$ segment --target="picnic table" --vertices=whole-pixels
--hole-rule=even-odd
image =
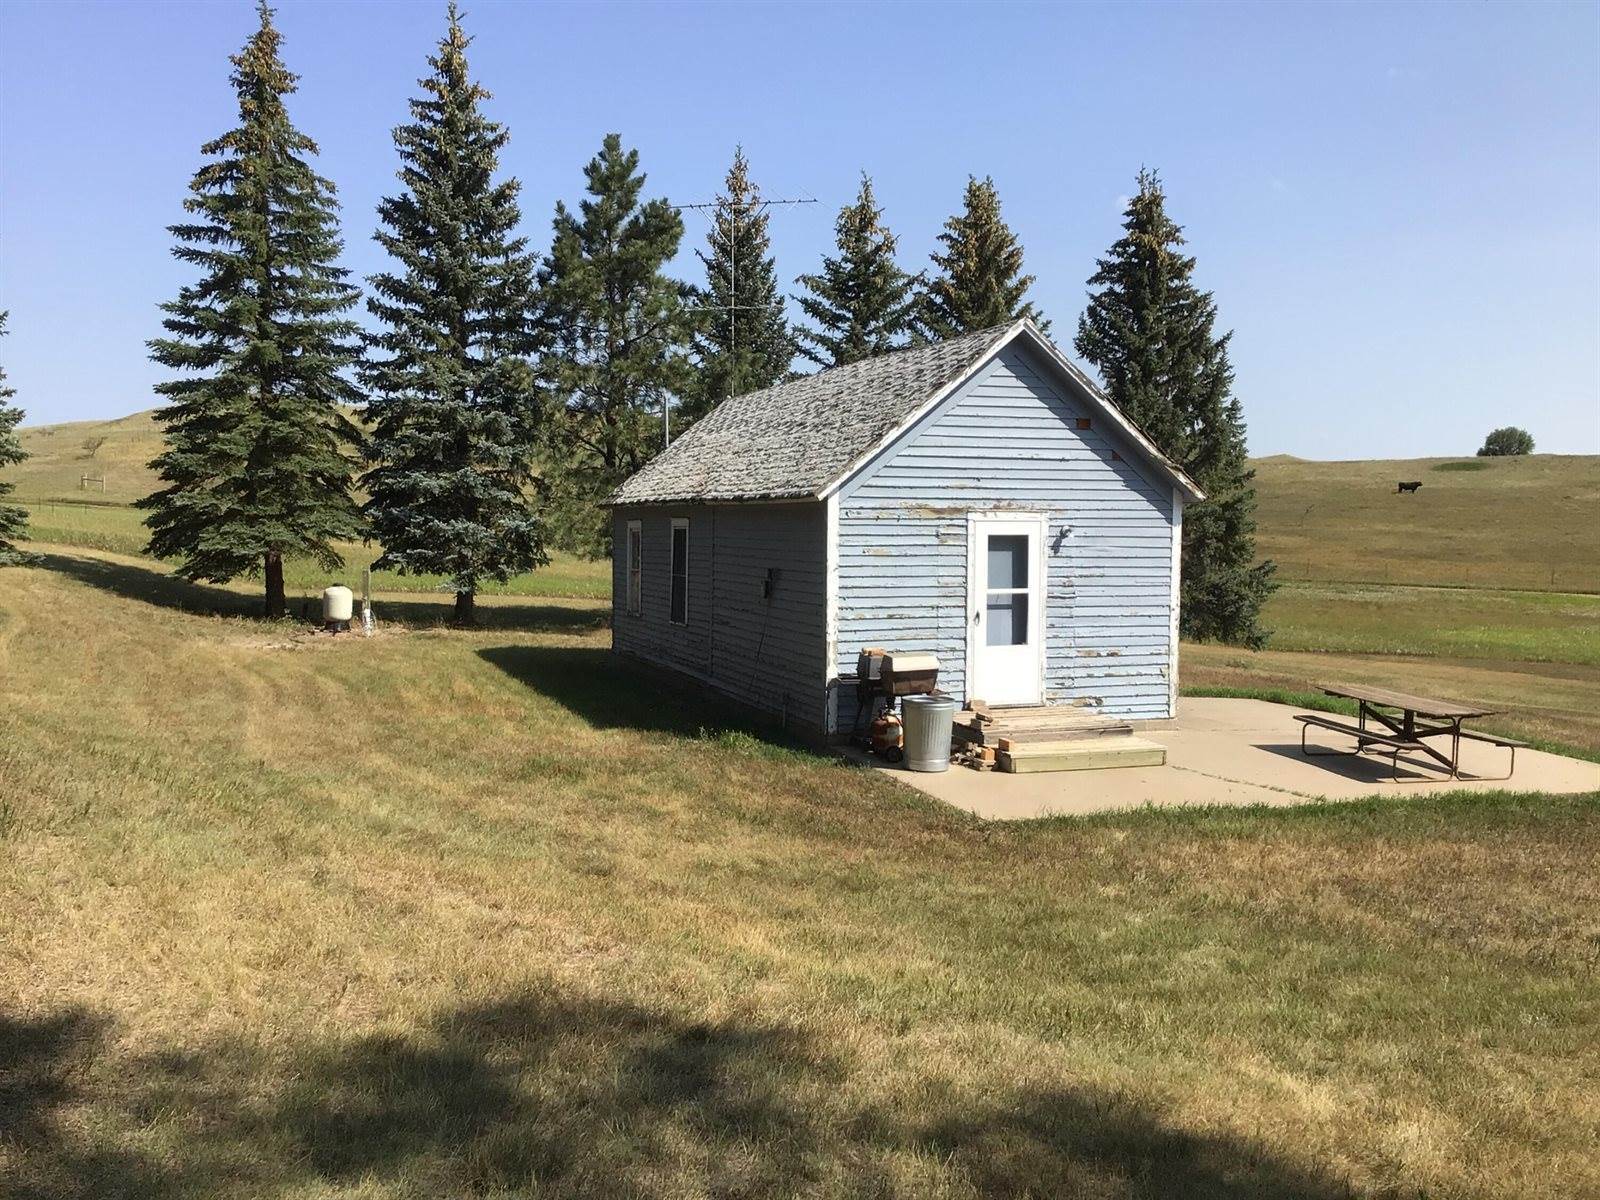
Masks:
[[[1319,714],[1295,716],[1302,724],[1302,752],[1309,757],[1342,752],[1324,751],[1314,755],[1306,746],[1306,732],[1313,726],[1351,735],[1358,741],[1356,750],[1345,754],[1361,754],[1374,745],[1392,753],[1394,778],[1399,779],[1398,759],[1402,752],[1423,754],[1448,771],[1451,778],[1460,778],[1460,747],[1463,739],[1486,742],[1511,749],[1511,764],[1505,779],[1514,771],[1516,749],[1527,744],[1510,738],[1462,728],[1465,721],[1497,714],[1502,710],[1375,687],[1341,684],[1320,685],[1325,695],[1357,701],[1359,709],[1356,726]],[[1449,738],[1448,754],[1430,740]]]

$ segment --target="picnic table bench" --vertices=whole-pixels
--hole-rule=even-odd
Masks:
[[[1514,771],[1516,750],[1529,744],[1503,735],[1463,729],[1463,721],[1496,714],[1499,710],[1379,688],[1350,685],[1323,685],[1321,691],[1330,696],[1354,700],[1359,704],[1356,724],[1322,714],[1297,714],[1294,719],[1302,723],[1302,753],[1308,757],[1360,755],[1373,745],[1389,750],[1394,780],[1401,780],[1397,762],[1403,752],[1420,753],[1447,769],[1451,778],[1460,779],[1460,745],[1463,740],[1479,741],[1511,749],[1508,773],[1495,779],[1509,778]],[[1310,751],[1306,736],[1312,727],[1349,735],[1357,740],[1355,751]],[[1448,754],[1427,740],[1447,737],[1451,740]]]

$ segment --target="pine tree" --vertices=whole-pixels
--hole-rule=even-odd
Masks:
[[[334,541],[360,536],[360,515],[348,492],[353,465],[348,450],[359,434],[342,409],[361,400],[345,373],[360,356],[356,325],[342,315],[359,297],[336,263],[341,247],[333,185],[312,169],[316,145],[292,125],[283,102],[297,81],[280,60],[280,37],[262,0],[258,28],[231,62],[241,124],[202,148],[208,160],[194,175],[185,207],[194,220],[172,226],[176,257],[201,269],[204,275],[164,307],[167,336],[149,342],[155,362],[186,373],[155,388],[171,402],[156,414],[165,429],[165,451],[151,463],[167,486],[144,500],[152,554],[180,559],[178,575],[219,582],[263,570],[268,617],[284,615],[283,557],[308,554],[329,571],[342,565]]]
[[[944,250],[931,256],[938,272],[927,285],[920,316],[921,334],[930,339],[942,339],[1028,317],[1045,330],[1050,326],[1031,301],[1024,303],[1024,297],[1036,278],[1022,274],[1023,251],[1015,236],[1002,219],[998,194],[992,179],[970,177],[966,188],[963,213],[949,219],[938,239]]]
[[[457,623],[472,622],[476,589],[485,578],[501,581],[547,562],[540,518],[531,499],[539,395],[528,356],[536,351],[531,322],[535,262],[515,230],[520,221],[517,180],[494,181],[507,131],[484,116],[479,105],[490,94],[469,77],[465,36],[452,0],[447,31],[421,85],[426,95],[411,102],[412,122],[394,129],[403,193],[380,202],[377,240],[399,264],[399,270],[372,277],[368,307],[383,327],[368,339],[369,359],[361,375],[369,390],[369,460],[376,464],[363,476],[371,531],[384,548],[376,566],[448,577],[455,588]]]
[[[706,251],[696,252],[706,271],[706,286],[696,293],[696,306],[700,310],[695,339],[697,370],[681,411],[685,423],[696,419],[727,397],[768,387],[788,376],[795,350],[786,322],[768,230],[768,214],[758,186],[750,178],[742,148],[738,146],[712,216]]]
[[[624,150],[618,134],[608,134],[599,153],[586,165],[587,194],[576,215],[558,202],[552,248],[540,272],[541,324],[549,343],[545,361],[550,390],[557,402],[548,422],[546,467],[559,504],[563,545],[579,552],[602,553],[609,547],[609,526],[598,506],[612,489],[662,449],[666,405],[685,388],[691,320],[687,305],[691,290],[663,273],[680,246],[684,226],[679,214],[664,198],[640,202],[646,176],[639,172],[637,150]]]
[[[4,370],[0,367],[0,469],[19,464],[28,457],[14,430],[24,415],[21,409],[8,403],[15,395],[15,390],[7,384]],[[12,539],[22,539],[26,534],[27,512],[23,507],[0,503],[0,565],[12,565],[30,560],[31,556],[18,549]],[[14,490],[14,484],[0,481],[0,500]],[[0,312],[0,338],[5,335],[9,312]]]
[[[1228,350],[1231,333],[1215,334],[1216,306],[1211,293],[1200,291],[1191,280],[1195,259],[1181,254],[1182,231],[1165,212],[1165,195],[1155,172],[1140,171],[1138,189],[1125,212],[1124,232],[1090,278],[1091,299],[1080,321],[1075,344],[1078,354],[1099,371],[1111,399],[1197,482],[1208,498],[1186,509],[1183,527],[1181,629],[1185,637],[1259,647],[1268,636],[1259,626],[1260,609],[1272,589],[1273,563],[1255,561],[1255,474],[1248,466],[1242,406],[1232,394],[1233,375]]]
[[[801,275],[796,281],[808,293],[794,298],[817,328],[797,327],[794,331],[801,355],[824,368],[850,363],[904,346],[913,328],[919,302],[915,278],[898,267],[895,258],[897,240],[882,222],[883,210],[876,204],[871,178],[863,174],[857,200],[841,209],[836,222],[837,257],[824,257],[821,274]]]

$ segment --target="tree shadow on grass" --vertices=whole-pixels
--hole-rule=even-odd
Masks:
[[[110,1019],[73,1006],[41,1018],[19,1019],[0,1014],[0,1195],[16,1200],[87,1200],[91,1197],[159,1195],[171,1181],[164,1169],[136,1152],[104,1140],[80,1136],[69,1114],[81,1106],[99,1107],[100,1098],[90,1072],[104,1050]]]
[[[1348,1200],[1354,1189],[1329,1173],[1281,1159],[1250,1140],[1225,1133],[1191,1131],[1174,1124],[1150,1105],[1113,1092],[1066,1088],[1030,1088],[1014,1093],[998,1102],[957,1116],[932,1119],[922,1134],[929,1147],[960,1162],[981,1196],[1113,1196],[1136,1200],[1239,1197],[1280,1198],[1284,1200]]]
[[[192,613],[263,619],[261,597],[216,586],[191,582],[161,569],[88,556],[47,553],[40,556],[39,566],[109,593],[161,607]],[[479,603],[478,621],[483,628],[543,632],[581,632],[605,629],[610,619],[604,606],[491,602]],[[448,625],[453,611],[453,596],[443,594],[398,598],[388,593],[374,603],[380,621],[412,627]],[[308,603],[301,597],[289,598],[291,618],[320,624],[320,597]]]
[[[531,689],[551,699],[597,729],[619,728],[693,736],[708,730],[742,732],[781,747],[805,748],[805,741],[784,731],[779,723],[707,687],[699,686],[677,674],[615,654],[604,647],[567,647],[510,645],[480,649],[479,657]]]
[[[300,1037],[270,1049],[232,1041],[87,1065],[73,1045],[102,1048],[104,1024],[78,1014],[0,1027],[0,1052],[12,1055],[2,1114],[24,1116],[0,1141],[0,1170],[10,1157],[13,1193],[22,1197],[181,1196],[354,1187],[434,1195],[769,1197],[792,1195],[910,1197],[947,1185],[995,1196],[1236,1197],[1335,1200],[1347,1187],[1232,1135],[1184,1131],[1150,1106],[1119,1095],[1072,1088],[1012,1090],[975,1107],[954,1099],[884,1107],[828,1039],[780,1022],[701,1021],[617,1001],[530,991],[497,1002],[448,1008],[414,1033]],[[69,1103],[89,1119],[58,1119]]]

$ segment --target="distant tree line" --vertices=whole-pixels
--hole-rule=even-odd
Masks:
[[[284,614],[283,558],[302,554],[335,568],[338,541],[371,536],[382,546],[377,567],[447,576],[455,589],[457,619],[470,623],[479,586],[547,563],[550,546],[602,554],[610,539],[599,501],[661,449],[666,419],[682,430],[726,398],[791,378],[796,356],[823,368],[1025,317],[1046,328],[992,179],[969,178],[962,210],[947,222],[927,272],[904,271],[868,175],[836,219],[836,251],[795,282],[801,325],[788,324],[761,191],[738,148],[711,216],[698,286],[668,276],[685,231],[679,208],[647,195],[638,153],[610,133],[587,166],[577,207],[556,203],[549,249],[537,254],[521,231],[519,184],[500,170],[508,131],[483,113],[488,93],[469,73],[466,36],[454,3],[407,120],[394,130],[398,189],[378,205],[376,237],[392,264],[366,281],[367,331],[350,317],[362,294],[344,270],[334,185],[315,170],[316,144],[291,123],[285,104],[297,81],[284,65],[271,9],[261,0],[258,27],[232,62],[239,123],[203,147],[173,251],[198,274],[165,308],[165,335],[150,342],[153,359],[177,373],[159,386],[166,447],[153,464],[164,486],[144,500],[153,553],[176,560],[181,576],[212,581],[264,575],[266,614]],[[1211,496],[1185,517],[1184,623],[1188,634],[1254,644],[1272,566],[1254,563],[1254,494],[1244,456],[1244,426],[1211,296],[1196,289],[1156,176],[1143,173],[1120,240],[1100,264],[1076,343],[1115,399]]]

